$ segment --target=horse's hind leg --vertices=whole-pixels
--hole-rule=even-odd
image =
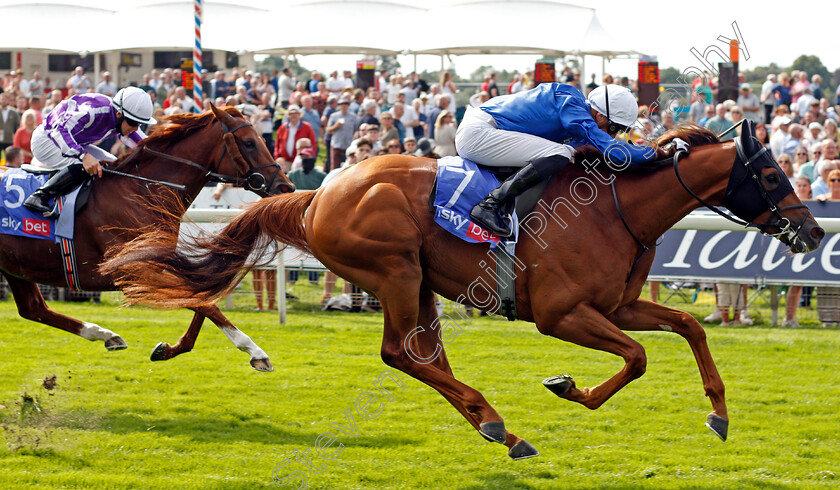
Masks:
[[[119,350],[127,348],[125,341],[115,333],[92,323],[80,321],[53,311],[47,305],[36,283],[3,274],[9,285],[21,317],[51,326],[82,337],[90,341],[100,340],[104,341],[107,350]]]
[[[691,315],[641,299],[619,309],[610,316],[611,320],[623,330],[640,331],[673,331],[686,339],[695,357],[701,376],[705,392],[712,404],[714,410],[708,416],[706,425],[722,439],[726,440],[728,429],[728,416],[725,398],[725,389],[707,344],[705,332],[702,327]]]
[[[155,348],[151,356],[152,361],[168,360],[181,354],[192,350],[205,318],[208,318],[215,323],[231,342],[239,349],[251,355],[250,364],[255,370],[267,372],[273,371],[273,367],[266,353],[250,339],[250,337],[234,326],[226,317],[216,305],[204,307],[192,308],[195,314],[186,332],[182,335],[177,343],[173,345],[163,342],[159,343]]]
[[[150,357],[152,361],[161,361],[170,359],[183,353],[191,351],[202,326],[205,317],[202,313],[195,312],[194,316],[186,332],[181,336],[176,344],[172,345],[165,342],[159,342],[155,347]]]
[[[580,303],[569,313],[559,318],[537,318],[537,327],[541,333],[586,347],[611,353],[623,358],[626,364],[620,371],[606,381],[592,388],[577,389],[569,377],[561,385],[566,388],[564,392],[555,386],[545,385],[559,396],[582,404],[591,409],[597,409],[612,396],[631,381],[643,375],[646,368],[646,357],[643,347],[625,334],[596,310],[586,303]]]
[[[456,326],[441,322],[437,314],[436,301],[433,291],[423,288],[420,293],[418,328],[413,332],[417,335],[409,335],[410,341],[405,343],[416,359],[423,363],[427,363],[454,379],[441,338],[452,334],[441,330]],[[439,390],[444,397],[475,426],[484,437],[493,442],[503,442],[509,449],[509,455],[515,459],[521,459],[537,456],[539,452],[526,441],[505,430],[503,422],[491,422],[477,425],[470,414],[459,400]]]
[[[207,307],[195,308],[196,315],[201,314],[210,319],[238,349],[249,354],[251,366],[256,370],[266,372],[273,371],[273,367],[268,356],[265,351],[261,348],[246,334],[233,325],[216,305],[212,305]]]

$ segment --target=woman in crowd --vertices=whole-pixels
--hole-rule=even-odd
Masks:
[[[300,99],[303,95],[307,93],[304,82],[298,82],[295,87],[295,91],[293,91],[289,101],[289,105],[300,105]]]
[[[448,107],[455,109],[456,105],[455,95],[457,91],[457,89],[452,79],[452,74],[448,71],[443,71],[441,77],[441,84],[440,82],[441,91],[443,94],[450,98],[450,103]],[[434,122],[430,122],[430,124]]]
[[[793,166],[793,170],[795,174],[799,174],[800,169],[804,164],[808,162],[808,150],[804,146],[800,146],[802,147],[797,148],[794,154]]]
[[[783,154],[777,158],[777,162],[785,174],[790,180],[792,185],[794,185],[795,181],[793,165],[790,155],[786,154]],[[804,151],[804,147],[800,147],[796,152]]]
[[[28,109],[22,113],[21,126],[15,133],[13,141],[13,145],[21,148],[23,152],[24,162],[28,164],[32,162],[31,141],[33,133],[37,126],[37,116],[34,110]]]
[[[443,110],[439,115],[435,123],[435,134],[434,138],[437,148],[437,152],[441,157],[448,156],[453,156],[457,154],[455,147],[455,136],[457,128],[454,122],[452,113],[447,110]]]
[[[261,95],[267,94],[272,95],[276,92],[271,82],[269,73],[265,71],[261,76],[258,83],[256,83],[256,91]]]
[[[800,326],[796,316],[797,311],[802,296],[803,290],[803,286],[790,286],[787,293],[786,297],[785,318],[782,324],[783,327],[791,327],[796,328]],[[810,181],[807,176],[798,176],[794,182],[794,189],[800,200],[804,201],[812,199]],[[840,171],[835,170],[831,172],[840,175]],[[840,185],[836,184],[835,185],[840,191]],[[829,173],[829,180],[832,178]]]
[[[840,170],[835,170],[830,171],[826,182],[830,192],[815,197],[820,201],[840,201]]]
[[[788,107],[792,104],[791,83],[790,76],[785,72],[781,72],[778,76],[779,83],[772,90],[779,107],[784,106]]]
[[[755,125],[755,136],[756,140],[766,147],[769,145],[769,136],[768,132],[767,127],[764,123],[759,123]]]
[[[822,140],[828,139],[838,143],[838,123],[832,119],[826,119],[824,126],[824,133],[822,137]]]

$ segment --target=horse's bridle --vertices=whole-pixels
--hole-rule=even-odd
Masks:
[[[755,227],[764,235],[776,238],[786,235],[789,241],[793,241],[796,237],[808,218],[808,213],[805,213],[802,219],[795,227],[789,219],[781,215],[781,211],[808,207],[802,204],[779,207],[778,202],[790,192],[786,192],[779,200],[769,194],[761,182],[760,176],[755,169],[758,159],[762,157],[769,158],[767,147],[763,147],[757,152],[751,156],[747,155],[740,138],[734,138],[737,153],[723,202],[725,206],[737,215],[741,207],[735,196],[736,189],[740,187],[746,179],[752,180],[756,186],[759,193],[776,222],[754,223],[751,218],[743,220],[724,212],[709,203],[692,191],[683,180],[679,171],[679,160],[688,152],[684,150],[677,150],[673,157],[673,166],[677,177],[680,183],[691,196],[713,212],[735,223],[745,227]],[[739,169],[747,173],[740,179],[735,178]],[[770,233],[766,230],[772,227],[778,228],[778,232]],[[787,179],[785,174],[776,166],[783,179]]]
[[[203,172],[210,181],[224,183],[231,183],[251,191],[257,192],[261,191],[268,192],[281,170],[281,166],[275,162],[250,169],[244,177],[234,176],[218,173],[220,167],[225,155],[229,154],[233,160],[242,159],[244,164],[249,165],[239,151],[234,140],[224,136],[233,135],[237,130],[253,125],[249,122],[244,122],[230,130],[224,122],[220,121],[224,144],[222,152],[214,167],[209,170],[203,166],[190,160],[165,153],[143,146],[141,151],[147,152],[155,156],[193,167]],[[265,176],[256,172],[262,169],[275,166],[275,171],[268,182]],[[230,144],[235,146],[229,149]]]
[[[737,215],[745,209],[739,200],[735,199],[736,190],[748,179],[755,183],[761,196],[776,222],[757,223],[751,222],[752,218],[761,214],[760,212],[745,220],[740,219],[722,211],[705,200],[690,189],[682,178],[679,169],[679,160],[689,152],[685,147],[677,146],[673,158],[673,167],[679,182],[692,197],[709,209],[730,221],[745,227],[755,227],[764,235],[776,238],[786,235],[790,243],[797,239],[798,234],[810,214],[805,213],[801,221],[794,227],[790,220],[781,215],[781,211],[808,207],[802,204],[779,207],[777,203],[792,191],[789,181],[786,187],[782,184],[772,192],[778,195],[778,200],[771,196],[761,183],[760,178],[754,167],[760,157],[770,158],[764,146],[752,156],[747,156],[740,138],[735,138],[735,144],[737,153],[723,203],[731,211]],[[615,186],[615,178],[610,183],[615,205],[622,223],[641,250],[634,260],[625,282],[629,282],[641,258],[652,246],[646,245],[633,233],[622,212]],[[780,230],[775,233],[766,232],[769,227],[775,227]],[[785,180],[785,175],[774,161],[775,167]],[[739,179],[735,176],[741,173],[742,169],[745,175]]]

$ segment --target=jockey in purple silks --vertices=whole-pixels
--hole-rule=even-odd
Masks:
[[[139,129],[139,124],[154,124],[152,102],[148,94],[136,87],[128,87],[118,91],[113,100],[104,95],[92,93],[75,95],[57,105],[33,133],[31,144],[33,156],[44,166],[59,170],[48,181],[25,200],[24,206],[34,211],[49,215],[53,212],[49,202],[52,198],[66,193],[82,183],[89,175],[102,176],[102,167],[100,161],[111,162],[117,158],[94,144],[116,131],[122,142],[131,149],[147,136]]]

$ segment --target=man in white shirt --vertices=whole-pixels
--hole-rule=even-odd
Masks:
[[[413,128],[420,125],[419,116],[411,104],[404,104],[402,100],[404,96],[401,93],[397,101],[392,108],[390,112],[400,121],[409,133],[413,134]],[[396,115],[399,111],[398,107],[402,109],[402,115],[400,116]]]
[[[195,104],[194,100],[190,97],[187,96],[186,91],[183,87],[180,86],[175,89],[175,96],[184,112],[190,113],[194,112]]]
[[[762,118],[760,104],[758,98],[751,90],[751,86],[747,83],[743,83],[740,87],[737,101],[737,105],[741,107],[744,112],[745,118],[752,121],[757,124],[761,122]]]
[[[770,139],[770,148],[774,157],[777,158],[782,154],[783,148],[789,137],[789,129],[792,121],[787,117],[781,117],[779,121],[779,127],[773,134]]]
[[[328,95],[334,95],[338,97],[341,93],[344,87],[344,82],[338,78],[338,74],[337,70],[331,71],[330,77],[326,80],[325,85],[325,89]]]
[[[23,93],[26,98],[30,98],[31,94],[29,81],[24,78],[22,69],[17,69],[15,73],[18,82],[18,86]]]
[[[91,87],[91,83],[85,76],[84,70],[81,66],[77,66],[74,71],[74,75],[71,76],[67,83],[67,88],[70,89],[76,90],[82,93],[86,93]]]
[[[247,70],[243,76],[236,79],[235,82],[235,86],[245,86],[247,90],[251,90],[251,83],[253,75],[253,71]]]
[[[344,83],[344,89],[351,89],[351,90],[355,89],[355,82],[351,70],[343,70],[343,78],[339,79]]]
[[[803,118],[810,108],[811,102],[816,100],[812,94],[810,86],[807,86],[802,89],[803,93],[802,94],[794,105],[796,106],[795,109],[798,114],[800,118]]]
[[[775,106],[775,98],[772,91],[776,84],[776,74],[768,74],[767,79],[762,85],[760,100],[762,102],[764,110],[764,120],[765,124],[769,124],[772,122],[773,114],[773,110]]]
[[[110,72],[105,71],[102,76],[102,80],[96,87],[95,91],[102,94],[107,96],[113,98],[117,91],[116,85],[111,82],[111,76]]]
[[[287,67],[282,70],[282,74],[278,80],[278,95],[279,101],[283,108],[288,108],[292,94],[294,91],[294,82],[291,76],[290,68]]]

